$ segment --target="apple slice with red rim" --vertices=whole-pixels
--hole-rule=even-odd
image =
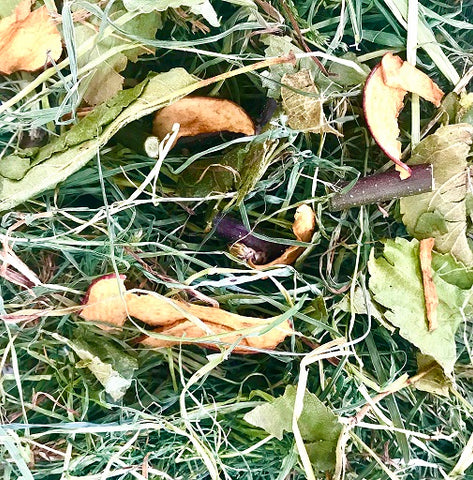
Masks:
[[[410,168],[401,161],[401,144],[398,140],[399,133],[398,116],[404,105],[404,98],[407,92],[412,92],[431,102],[438,107],[443,96],[443,92],[426,74],[391,53],[386,53],[380,63],[375,66],[368,77],[364,86],[363,106],[366,122],[373,138],[387,156],[396,164],[396,168],[400,173],[401,178],[406,178],[410,176],[411,172]]]

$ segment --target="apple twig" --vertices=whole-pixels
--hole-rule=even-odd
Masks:
[[[335,194],[331,199],[329,208],[333,211],[345,210],[357,206],[382,202],[432,191],[434,187],[433,168],[431,164],[412,165],[412,175],[404,180],[400,180],[398,171],[392,170],[359,179],[355,184],[348,192]]]

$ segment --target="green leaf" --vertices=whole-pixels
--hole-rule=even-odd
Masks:
[[[273,65],[263,79],[262,84],[264,87],[268,88],[268,92],[267,96],[271,98],[279,99],[281,91],[281,83],[282,77],[286,74],[294,74],[298,69],[290,63]],[[291,38],[286,36],[283,37],[275,35],[262,35],[261,40],[267,47],[265,50],[266,57],[272,57],[287,56],[291,51],[295,54],[304,53],[301,49],[295,46],[292,42]],[[298,67],[310,70],[313,69],[313,61],[309,58],[304,58],[298,61]]]
[[[32,161],[32,166],[42,163],[53,155],[67,150],[95,137],[101,135],[103,131],[121,112],[141,95],[149,79],[147,79],[133,88],[119,92],[111,99],[95,108],[92,112],[70,128],[67,132],[60,136],[55,138],[44,147],[40,149],[35,157]]]
[[[334,61],[330,66],[329,71],[331,80],[343,86],[351,86],[363,84],[370,72],[370,68],[360,62],[359,63],[357,56],[352,52],[348,52],[340,57],[340,59],[352,62],[358,66],[359,70],[345,64]]]
[[[350,313],[366,315],[369,315],[373,317],[387,329],[394,332],[394,328],[389,323],[385,321],[382,313],[377,305],[373,302],[369,293],[365,293],[363,289],[359,287],[354,289],[353,295],[347,293],[337,305],[336,303],[336,307],[345,312]]]
[[[319,471],[325,471],[334,467],[336,458],[335,453],[337,443],[342,428],[337,416],[329,409],[313,394],[306,391],[304,398],[304,406],[298,424],[302,437],[306,443],[308,454],[315,469]],[[245,421],[266,431],[270,434],[281,440],[284,432],[292,432],[292,421],[297,388],[289,384],[286,388],[283,396],[276,398],[272,401],[257,407],[244,416]]]
[[[205,197],[212,194],[226,193],[236,189],[240,178],[239,167],[231,164],[234,162],[229,162],[224,158],[212,158],[195,161],[180,174],[177,181],[176,189],[179,196],[190,197]]]
[[[443,280],[463,290],[468,290],[472,288],[473,284],[473,267],[467,267],[463,264],[459,262],[450,254],[434,254],[432,258],[432,267]]]
[[[23,177],[30,167],[30,160],[16,155],[10,155],[0,160],[0,176],[2,176],[14,180],[19,180]]]
[[[133,89],[120,92],[116,97],[105,104],[101,105],[92,113],[83,119],[68,132],[57,139],[58,145],[54,146],[48,145],[40,150],[38,156],[34,161],[34,165],[20,181],[14,181],[3,177],[0,191],[0,212],[9,209],[47,190],[52,188],[88,163],[119,129],[131,122],[149,114],[198,88],[198,79],[189,74],[183,68],[176,68],[167,72],[159,74],[145,81]],[[40,164],[38,159],[42,160]]]
[[[137,11],[145,13],[149,13],[153,11],[161,12],[171,8],[189,7],[192,13],[196,15],[201,15],[212,26],[216,27],[220,26],[216,13],[209,0],[123,0],[125,8],[129,11]]]
[[[82,361],[75,365],[78,368],[88,368],[102,385],[107,393],[116,401],[120,400],[125,394],[127,390],[131,385],[134,373],[138,366],[137,360],[133,357],[127,354],[113,343],[102,336],[94,336],[79,329],[75,339],[69,342],[70,346]]]
[[[90,105],[97,105],[109,99],[123,88],[124,77],[118,73],[125,69],[129,60],[136,63],[139,55],[155,51],[144,47],[135,41],[131,40],[121,33],[105,36],[101,36],[97,31],[100,26],[100,20],[96,18],[95,23],[85,23],[75,28],[75,40],[78,45],[84,44],[94,35],[97,39],[95,45],[88,53],[78,57],[78,65],[79,69],[111,52],[125,48],[126,50],[115,53],[99,64],[91,74],[81,82],[79,89],[85,101]],[[126,22],[122,27],[125,32],[148,39],[153,39],[157,31],[161,26],[161,16],[156,12],[151,12],[146,14],[138,15]],[[117,21],[127,12],[120,9],[116,3],[109,14],[110,21]]]
[[[149,13],[153,11],[163,12],[169,8],[192,7],[204,3],[205,0],[123,0],[123,4],[125,8],[129,11],[138,11],[144,13]]]
[[[455,124],[442,127],[422,141],[415,149],[408,164],[413,165],[431,162],[434,169],[435,187],[434,191],[401,199],[400,205],[403,222],[412,236],[419,239],[431,237],[435,238],[435,249],[442,253],[450,253],[465,264],[473,264],[473,254],[466,235],[467,225],[467,208],[466,203],[469,196],[467,158],[473,138],[473,126],[468,124]]]
[[[235,201],[236,205],[240,205],[246,195],[254,189],[258,181],[262,178],[269,166],[274,160],[274,154],[279,144],[278,140],[272,139],[267,139],[263,141],[256,141],[252,142],[242,149],[237,152],[241,166],[241,178],[238,187],[238,192]]]
[[[463,318],[461,309],[470,297],[470,290],[462,290],[456,285],[448,283],[437,272],[443,268],[442,262],[434,263],[433,276],[439,300],[437,312],[439,325],[437,329],[429,332],[425,313],[424,293],[419,261],[419,242],[415,239],[410,241],[400,238],[385,241],[383,255],[376,259],[372,249],[368,266],[370,275],[369,288],[375,301],[386,308],[385,317],[394,326],[399,328],[399,334],[417,347],[423,353],[430,356],[441,365],[447,375],[451,374],[456,360],[455,334]]]

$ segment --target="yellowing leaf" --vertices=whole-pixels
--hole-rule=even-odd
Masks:
[[[402,220],[410,234],[418,239],[435,237],[435,250],[441,253],[450,253],[458,260],[468,265],[473,263],[473,254],[466,234],[467,226],[467,207],[466,202],[469,196],[468,171],[467,157],[473,140],[473,126],[468,124],[455,124],[439,128],[434,134],[430,135],[417,145],[408,164],[416,165],[428,162],[432,163],[436,188],[431,192],[400,199]]]
[[[418,390],[425,391],[430,393],[447,397],[449,396],[449,390],[451,385],[451,381],[445,374],[441,367],[430,357],[419,353],[417,356],[418,373],[428,372],[413,384]]]
[[[76,43],[80,45],[84,43],[92,37],[96,37],[96,43],[89,51],[78,58],[78,68],[83,67],[108,53],[118,49],[126,49],[107,56],[106,60],[101,62],[80,84],[79,89],[85,101],[90,105],[96,105],[106,101],[112,97],[123,88],[124,78],[120,73],[126,68],[128,61],[136,62],[139,56],[148,53],[154,53],[154,49],[146,47],[126,36],[127,33],[145,38],[154,38],[157,30],[161,25],[161,17],[156,11],[145,14],[139,14],[125,23],[122,27],[125,33],[114,32],[112,35],[102,36],[99,28],[101,20],[97,19],[90,22],[79,24],[75,29]],[[116,3],[108,14],[111,21],[116,22],[128,13]]]
[[[16,8],[12,15],[0,20],[0,72],[7,75],[17,71],[35,71],[45,66],[52,60],[57,60],[62,52],[62,45],[61,36],[45,5],[31,12],[32,0],[23,0]]]
[[[288,115],[288,124],[292,129],[304,132],[323,133],[332,133],[338,136],[342,136],[339,132],[329,125],[323,111],[323,98],[320,97],[318,90],[313,81],[310,71],[305,69],[293,74],[285,74],[282,78],[281,96],[285,113]],[[301,91],[312,95],[305,95],[294,90]]]

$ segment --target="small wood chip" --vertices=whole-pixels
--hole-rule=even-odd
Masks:
[[[433,280],[431,264],[432,262],[432,250],[435,242],[435,238],[428,238],[420,241],[420,249],[419,254],[423,283],[425,304],[426,308],[426,313],[429,332],[434,330],[438,327],[437,310],[439,302],[435,284]]]

